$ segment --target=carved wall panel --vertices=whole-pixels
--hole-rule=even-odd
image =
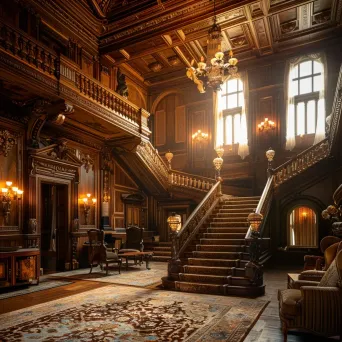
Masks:
[[[186,115],[185,106],[177,106],[175,112],[175,143],[185,143],[186,141]]]
[[[1,199],[0,206],[0,231],[11,231],[13,232],[22,230],[22,203],[26,192],[21,196],[17,196],[12,187],[16,187],[21,190],[23,190],[23,172],[22,168],[23,162],[23,144],[24,132],[18,128],[12,129],[15,127],[10,121],[1,121],[0,126],[0,188],[7,188],[8,190],[7,195],[1,192],[0,195]],[[6,181],[12,182],[11,186],[6,186]]]
[[[157,110],[155,114],[155,137],[156,141],[155,142],[156,146],[162,146],[166,144],[166,114],[165,110]]]

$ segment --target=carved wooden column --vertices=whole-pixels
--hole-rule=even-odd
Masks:
[[[110,164],[111,160],[111,155],[109,147],[105,147],[101,152],[101,229],[106,229],[106,230],[110,229],[110,215],[109,211],[110,197],[110,176],[113,171]]]

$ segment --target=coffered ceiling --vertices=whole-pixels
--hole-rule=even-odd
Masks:
[[[148,84],[154,84],[170,77],[170,72],[175,76],[184,74],[184,68],[190,65],[192,60],[199,61],[201,56],[206,57],[207,43],[207,33],[213,22],[214,8],[212,0],[102,0],[86,0],[91,2],[93,10],[97,15],[105,19],[105,31],[100,38],[100,52],[110,57],[116,65],[124,64],[132,68],[140,74]],[[241,61],[248,60],[282,51],[291,48],[304,45],[341,34],[342,0],[262,0],[258,1],[246,0],[215,0],[217,20],[222,29],[224,52],[232,49],[236,57]]]

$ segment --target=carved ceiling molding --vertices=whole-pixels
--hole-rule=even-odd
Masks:
[[[46,12],[50,15],[56,27],[63,25],[66,30],[74,32],[82,39],[82,43],[87,46],[96,51],[98,44],[98,36],[102,29],[102,23],[93,16],[89,11],[87,16],[85,9],[80,14],[80,10],[82,10],[82,5],[77,12],[76,10],[74,15],[63,9],[61,5],[59,5],[57,1],[43,0],[30,0],[31,3],[35,5],[35,9],[42,17],[46,17]],[[64,3],[66,8],[71,6],[76,7],[78,2],[71,2],[66,0],[62,0],[62,4]],[[83,23],[89,23],[87,28]],[[82,14],[83,20],[79,20]],[[97,30],[97,34],[93,32]]]
[[[160,30],[163,25],[168,25],[172,22],[176,22],[180,19],[183,23],[189,18],[193,18],[195,14],[199,15],[200,13],[212,16],[213,2],[210,0],[193,1],[192,4],[187,6],[179,6],[175,9],[169,8],[166,14],[164,10],[160,13],[153,13],[154,17],[152,20],[147,17],[152,15],[150,9],[139,13],[139,17],[140,23],[132,27],[132,22],[137,22],[136,15],[132,15],[114,23],[108,25],[108,32],[106,32],[106,37],[101,39],[102,48],[114,42],[116,43],[126,37],[132,38],[132,36],[142,33],[147,34],[145,33],[153,32]],[[227,7],[227,0],[216,1],[217,13]],[[241,7],[250,1],[245,1],[239,6]],[[124,26],[129,26],[131,27],[121,30]]]

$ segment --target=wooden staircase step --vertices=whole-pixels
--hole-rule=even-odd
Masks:
[[[171,251],[158,251],[153,253],[155,254],[153,255],[158,256],[169,256],[170,258],[171,254]]]
[[[154,246],[153,251],[159,252],[160,251],[171,251],[171,246],[167,246],[163,247],[155,247]]]
[[[209,258],[211,259],[205,258],[195,258],[191,257],[193,258],[188,258],[188,264],[194,266],[199,266],[228,267],[240,267],[241,261],[240,263],[240,259],[219,259]]]
[[[224,239],[226,238],[219,239],[210,238],[212,239],[205,238],[201,238],[199,242],[203,245],[242,245],[240,246],[245,245],[245,239],[244,241],[245,234],[241,234],[243,238],[237,239]]]
[[[183,272],[181,273],[198,274],[207,274],[218,275],[227,276],[231,275],[240,276],[245,274],[245,270],[243,268],[229,267],[207,266],[185,265],[183,267]]]
[[[211,245],[213,244],[205,245],[201,244],[196,246],[196,251],[200,251],[227,252],[244,252],[246,248],[245,247],[247,246],[243,245]]]
[[[207,229],[207,232],[203,233],[203,235],[209,238],[214,238],[214,236],[212,235],[207,235],[210,234],[222,234],[222,238],[227,237],[227,238],[230,236],[225,234],[240,234],[241,237],[241,234],[246,234],[248,230],[248,227],[225,227],[227,228],[219,227],[213,227]]]
[[[222,217],[214,217],[212,220],[213,223],[220,222],[218,223],[225,222],[247,222],[247,216],[243,217],[242,216],[238,217],[231,217],[226,215]]]
[[[179,276],[180,281],[197,283],[214,284],[228,284],[227,277],[228,276],[216,275],[200,274],[196,274],[180,273]]]
[[[238,286],[251,286],[252,284],[251,280],[249,278],[242,276],[229,276],[229,285]]]
[[[239,258],[240,255],[239,252],[220,252],[202,251],[194,251],[192,252],[194,257],[202,258],[217,259],[235,259]]]
[[[231,227],[249,227],[249,223],[246,221],[247,222],[241,221],[242,222],[237,221],[234,221],[230,222],[212,222],[210,223],[210,227],[224,227],[222,228]]]

